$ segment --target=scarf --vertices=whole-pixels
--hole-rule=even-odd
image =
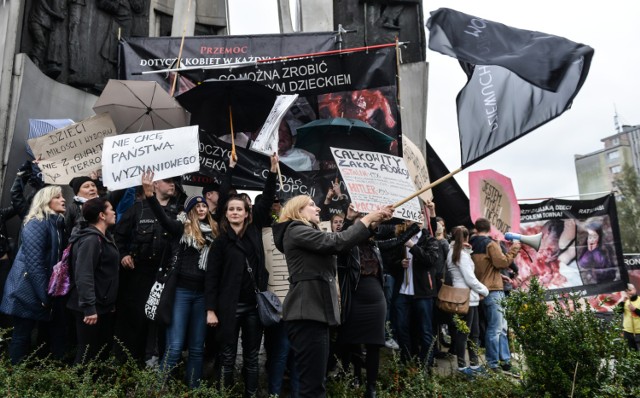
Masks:
[[[193,235],[183,234],[179,242],[189,247],[192,247],[199,251],[200,255],[198,264],[198,268],[201,270],[206,271],[209,252],[214,239],[211,227],[208,223],[203,222],[199,222],[200,229],[206,241],[204,245],[200,246]],[[187,220],[186,213],[182,212],[177,217],[181,222],[185,223]]]

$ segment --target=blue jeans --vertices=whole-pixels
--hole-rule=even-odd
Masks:
[[[288,338],[284,321],[275,325],[265,328],[264,341],[265,349],[267,354],[266,367],[268,383],[268,392],[269,396],[274,395],[279,396],[281,391],[283,378],[286,368],[290,369],[289,370],[291,391],[290,398],[297,398],[299,386],[299,378],[295,365],[292,351],[290,348],[290,343]]]
[[[188,353],[185,376],[189,386],[195,388],[199,387],[202,376],[204,349],[204,344],[206,332],[206,309],[204,297],[204,293],[188,289],[177,287],[174,302],[172,320],[166,331],[166,350],[160,368],[166,375],[176,367],[187,339]]]
[[[391,274],[384,274],[384,284],[383,289],[386,302],[387,306],[386,307],[387,309],[385,319],[385,339],[393,338],[397,338],[396,317],[394,309],[397,293],[394,293],[394,289],[395,279]]]
[[[401,360],[406,363],[415,353],[422,364],[433,364],[433,333],[432,326],[434,309],[433,311],[434,298],[416,298],[412,296],[402,294],[398,294],[395,304],[397,328],[397,337],[401,352]],[[411,347],[411,333],[412,317],[418,329],[417,340],[419,347]]]
[[[485,341],[486,355],[485,353],[487,363],[490,368],[497,368],[500,360],[508,364],[511,358],[507,336],[507,324],[501,302],[504,298],[504,291],[490,291],[490,295],[481,301],[484,311],[486,322]]]

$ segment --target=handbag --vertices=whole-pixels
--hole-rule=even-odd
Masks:
[[[156,280],[152,286],[149,295],[145,304],[144,312],[148,319],[168,326],[172,320],[173,306],[178,277],[179,270],[177,266],[177,252],[175,252],[166,267],[160,268],[156,276]]]
[[[71,258],[71,252],[72,244],[69,244],[64,250],[60,261],[53,266],[52,273],[48,284],[47,293],[53,297],[59,297],[67,295],[70,289],[70,273],[69,273]]]
[[[258,313],[261,323],[266,327],[272,326],[279,323],[281,321],[282,311],[282,304],[278,296],[274,293],[270,291],[260,291],[257,286],[252,268],[249,264],[248,260],[245,259],[246,265],[255,289]]]
[[[470,292],[470,288],[464,288],[454,287],[443,283],[438,293],[437,307],[443,311],[449,313],[461,315],[467,314],[469,310]]]
[[[436,304],[439,309],[445,312],[454,314],[463,315],[467,314],[469,310],[470,293],[470,289],[466,287],[465,288],[453,287],[453,282],[451,272],[447,269],[444,275],[444,280],[441,280],[442,284],[438,292],[438,299]]]

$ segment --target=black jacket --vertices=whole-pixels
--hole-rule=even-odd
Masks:
[[[243,285],[243,277],[246,271],[246,260],[252,267],[256,283],[260,291],[266,290],[268,281],[268,273],[265,266],[265,258],[262,237],[262,228],[267,227],[271,224],[271,208],[275,194],[275,173],[269,173],[261,199],[254,204],[252,211],[252,221],[248,226],[242,237],[238,237],[232,229],[220,232],[220,236],[216,240],[212,251],[209,255],[205,281],[205,293],[206,309],[215,311],[219,321],[219,330],[218,338],[223,342],[233,342],[235,337],[236,320],[235,316]]]
[[[338,300],[338,289],[336,281],[337,269],[335,255],[349,249],[358,243],[367,239],[370,235],[370,230],[358,221],[348,230],[337,233],[330,233],[324,232],[313,226],[307,225],[299,221],[289,221],[273,225],[274,245],[285,255],[290,278],[290,288],[283,304],[283,317],[284,321],[299,320],[313,320],[333,326],[340,324],[340,312]]]
[[[71,251],[71,288],[67,307],[73,310],[81,312],[86,316],[107,313],[114,310],[118,291],[118,281],[120,258],[115,242],[109,233],[103,235],[95,226],[88,226],[82,229],[76,229],[69,240],[73,245]]]
[[[135,263],[135,268],[130,271],[149,273],[154,275],[163,261],[167,262],[171,255],[172,237],[161,225],[146,200],[137,200],[123,215],[115,227],[114,236],[121,258],[131,254]],[[175,219],[180,210],[176,199],[172,198],[163,208],[168,217]]]
[[[412,272],[413,277],[414,293],[414,298],[432,298],[437,296],[436,275],[440,248],[437,240],[424,228],[421,236],[415,245],[409,250],[413,257]]]

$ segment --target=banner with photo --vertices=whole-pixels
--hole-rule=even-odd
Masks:
[[[538,250],[526,245],[522,245],[522,250],[516,258],[516,263],[519,268],[517,284],[526,286],[533,276],[537,276],[542,284],[550,293],[578,292],[584,296],[588,296],[624,290],[628,279],[627,271],[624,265],[618,223],[615,198],[612,194],[595,200],[576,201],[552,199],[534,204],[521,204],[520,232],[524,235],[535,235],[541,233],[541,242]]]
[[[298,194],[310,194],[318,204],[323,201],[328,189],[339,174],[335,161],[323,158],[311,148],[296,146],[297,128],[316,119],[340,117],[356,119],[366,122],[391,138],[387,149],[384,153],[400,156],[400,114],[397,101],[395,48],[391,47],[375,50],[323,56],[262,64],[257,67],[207,71],[207,77],[231,80],[235,79],[250,78],[286,94],[299,94],[298,98],[284,117],[279,129],[279,151],[282,172],[285,177],[285,189],[277,194],[285,199]],[[204,185],[212,181],[219,182],[227,167],[230,148],[227,137],[217,137],[213,134],[200,131],[200,174],[185,177],[185,183],[191,185]],[[269,166],[268,158],[264,155],[247,149],[257,137],[259,131],[242,133],[236,133],[235,142],[239,158],[238,169],[234,174],[233,184],[244,189],[262,189]],[[340,137],[333,136],[331,144],[340,148]],[[344,182],[339,179],[343,194],[347,192]],[[318,141],[324,137],[319,133]]]

